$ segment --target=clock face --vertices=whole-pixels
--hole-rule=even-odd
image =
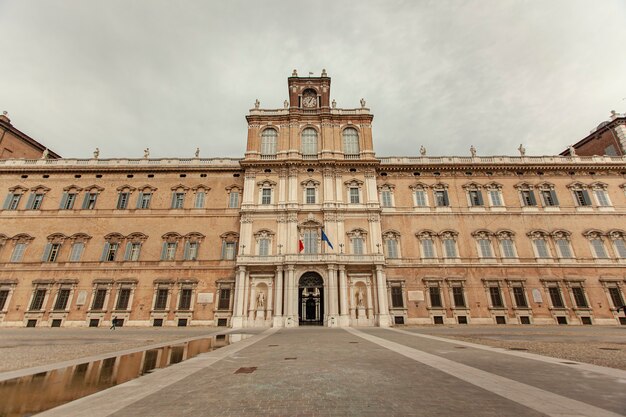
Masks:
[[[315,95],[311,94],[308,94],[303,97],[303,101],[302,102],[304,107],[310,107],[308,108],[315,107],[316,107],[317,103],[317,98]]]

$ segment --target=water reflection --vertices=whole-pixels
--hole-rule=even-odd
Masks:
[[[194,340],[181,344],[171,345],[104,359],[8,380],[0,382],[0,417],[24,417],[53,408],[65,403],[131,380],[159,368],[163,368],[230,344],[250,336],[245,334],[230,334]]]

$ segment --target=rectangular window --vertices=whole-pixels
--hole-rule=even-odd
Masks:
[[[508,239],[504,239],[500,241],[502,252],[502,257],[505,258],[514,258],[516,257],[514,245],[512,240]]]
[[[231,291],[229,288],[221,288],[219,291],[219,296],[218,309],[222,310],[226,310],[230,309],[230,305]]]
[[[603,207],[607,207],[611,206],[608,196],[607,192],[604,190],[595,190],[594,192],[599,206]]]
[[[541,196],[543,201],[543,205],[546,207],[551,206],[558,206],[559,204],[556,194],[554,190],[544,190],[542,191],[541,192]]]
[[[26,209],[35,210],[39,210],[41,207],[44,196],[44,194],[40,193],[35,193],[33,192],[29,197]]]
[[[8,301],[9,290],[0,290],[0,311],[4,311],[5,310],[7,299]]]
[[[175,242],[164,242],[162,252],[161,260],[166,260],[168,261],[175,260],[176,251],[177,247],[177,243]]]
[[[304,254],[314,254],[318,252],[318,235],[316,230],[305,230],[304,235]]]
[[[480,190],[471,190],[469,191],[469,195],[470,205],[473,206],[483,206],[483,201],[482,194]]]
[[[537,239],[533,241],[536,249],[538,259],[539,258],[550,258],[550,255],[548,249],[546,240],[542,239]]]
[[[128,207],[128,203],[130,195],[130,193],[128,192],[122,192],[118,194],[118,199],[116,208],[119,209],[127,209]]]
[[[73,209],[74,204],[76,200],[77,194],[75,193],[64,193],[61,201],[60,208],[60,209],[65,210],[69,210]]]
[[[391,191],[387,190],[383,190],[382,192],[381,190],[381,203],[382,207],[392,207],[392,198]]]
[[[358,255],[362,255],[364,251],[363,248],[363,239],[359,237],[360,238],[354,238],[352,239],[353,249],[353,254]]]
[[[355,187],[350,187],[349,190],[350,203],[353,204],[357,204],[360,202],[359,195],[359,188]]]
[[[577,307],[582,308],[588,308],[588,304],[584,293],[584,289],[581,287],[572,287],[572,293]]]
[[[182,209],[184,206],[184,201],[185,193],[183,192],[173,192],[172,197],[172,201],[171,208],[174,209]]]
[[[118,297],[116,305],[116,310],[128,310],[129,303],[131,294],[131,289],[129,288],[121,288],[118,293]]]
[[[617,308],[624,306],[624,300],[620,291],[619,287],[609,287],[608,290],[610,296],[614,307]],[[2,309],[0,305],[0,310]]]
[[[422,245],[423,257],[426,259],[430,259],[435,258],[434,244],[433,243],[432,239],[424,239],[421,241]]]
[[[109,262],[115,261],[116,255],[117,252],[119,247],[119,243],[114,243],[106,242],[104,247],[102,261]]]
[[[624,239],[623,238],[619,238],[614,240],[614,245],[616,253],[619,258],[626,259],[626,243]]]
[[[157,289],[157,294],[156,294],[154,310],[165,310],[167,305],[167,302],[169,291],[168,289]]]
[[[22,261],[23,257],[26,247],[26,243],[16,243],[13,251],[11,257],[10,262],[14,263]]]
[[[457,256],[455,241],[452,239],[444,239],[443,242],[445,253],[446,258],[456,258]]]
[[[54,308],[54,310],[66,310],[69,299],[70,293],[70,289],[59,289],[55,303]]]
[[[573,257],[569,241],[566,239],[556,239],[556,245],[559,251],[561,259],[562,258],[568,259],[573,258]]]
[[[398,258],[397,241],[394,239],[388,239],[386,241],[387,257],[392,259],[397,258]]]
[[[492,307],[496,308],[500,308],[504,307],[503,300],[501,294],[500,288],[497,286],[490,286],[489,288],[489,292],[492,305]]]
[[[236,243],[234,242],[224,242],[223,245],[223,259],[227,260],[231,260],[235,259],[235,255]]]
[[[57,259],[60,250],[61,244],[57,243],[48,243],[45,248],[43,257],[42,261],[45,262],[55,262]]]
[[[608,257],[603,241],[600,239],[592,239],[591,242],[594,252],[596,258],[605,259],[609,258]]]
[[[239,193],[237,192],[230,192],[229,197],[229,208],[238,208],[239,206]]]
[[[83,203],[82,209],[91,210],[95,209],[95,207],[98,195],[97,193],[86,193],[85,196]]]
[[[149,209],[152,195],[152,193],[142,193],[144,192],[140,193],[139,194],[137,202],[137,208],[140,209]]]
[[[480,252],[482,258],[492,258],[493,254],[490,240],[488,239],[479,239],[478,242],[479,242]]]
[[[126,246],[126,252],[124,258],[125,261],[138,261],[140,256],[141,248],[141,243],[139,242],[128,242]]]
[[[94,310],[102,310],[104,309],[104,305],[107,293],[107,290],[104,288],[98,288],[95,292],[93,301],[91,309]]]
[[[40,310],[42,309],[47,290],[45,289],[36,289],[33,296],[29,310],[36,311]]]
[[[402,288],[401,286],[392,286],[391,289],[391,295],[392,307],[396,308],[400,308],[404,307]]]
[[[415,194],[416,204],[417,207],[426,207],[427,205],[426,192],[423,190],[416,190]]]
[[[3,207],[4,210],[17,210],[22,195],[20,194],[13,193],[9,193],[6,198]]]
[[[269,239],[260,239],[259,242],[259,255],[262,256],[268,256],[269,254]]]
[[[189,310],[191,306],[192,293],[192,289],[188,288],[183,288],[180,292],[179,304],[178,309],[181,310]]]
[[[565,307],[563,301],[560,290],[558,287],[550,287],[548,288],[551,301],[554,308],[563,308]]]
[[[185,260],[197,260],[198,256],[198,254],[199,242],[191,242],[187,241],[186,244],[185,252],[184,257]]]
[[[463,287],[458,285],[452,287],[453,293],[454,304],[456,308],[462,307],[466,307],[464,295]]]
[[[528,307],[528,305],[523,287],[519,286],[515,286],[514,288],[513,286],[513,293],[516,307],[520,308],[524,308]]]
[[[430,297],[431,307],[442,307],[442,301],[440,292],[440,288],[437,286],[433,286],[429,287],[429,293]]]
[[[270,188],[263,188],[262,191],[261,204],[263,205],[267,205],[271,204],[272,189]]]
[[[574,193],[575,198],[577,206],[592,206],[591,201],[588,193],[587,190],[575,190]]]
[[[203,191],[198,191],[196,194],[194,204],[194,208],[204,208],[205,204],[205,197],[206,193]]]
[[[522,190],[521,193],[522,202],[523,206],[528,206],[532,207],[537,205],[536,198],[535,200],[534,192],[531,190]]]
[[[307,187],[305,193],[306,191],[306,204],[315,204],[316,202],[316,192],[315,188],[311,187]]]
[[[501,196],[501,192],[498,190],[491,190],[490,189],[489,194],[491,201],[491,205],[495,207],[503,206],[503,204]]]
[[[434,190],[435,202],[437,207],[448,207],[449,205],[447,190],[436,190],[435,192]]]

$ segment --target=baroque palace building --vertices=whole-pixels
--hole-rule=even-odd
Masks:
[[[371,128],[373,117],[363,99],[359,108],[339,109],[330,94],[331,80],[323,70],[321,77],[299,77],[295,71],[288,79],[289,98],[280,109],[262,109],[257,101],[249,113],[247,146],[244,158],[100,159],[97,152],[89,159],[61,158],[13,127],[6,115],[0,117],[2,157],[0,161],[0,193],[5,195],[0,217],[0,326],[108,326],[115,317],[119,325],[138,326],[218,325],[237,328],[315,324],[330,326],[389,326],[403,324],[626,324],[617,308],[624,305],[626,280],[626,158],[626,116],[614,113],[609,121],[558,156],[526,156],[522,145],[519,156],[477,156],[473,146],[470,156],[438,156],[376,157]]]

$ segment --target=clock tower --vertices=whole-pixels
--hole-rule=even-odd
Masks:
[[[295,69],[292,74],[288,79],[289,95],[289,103],[290,107],[309,109],[330,108],[330,88],[331,80],[324,69],[320,77],[299,77]]]

